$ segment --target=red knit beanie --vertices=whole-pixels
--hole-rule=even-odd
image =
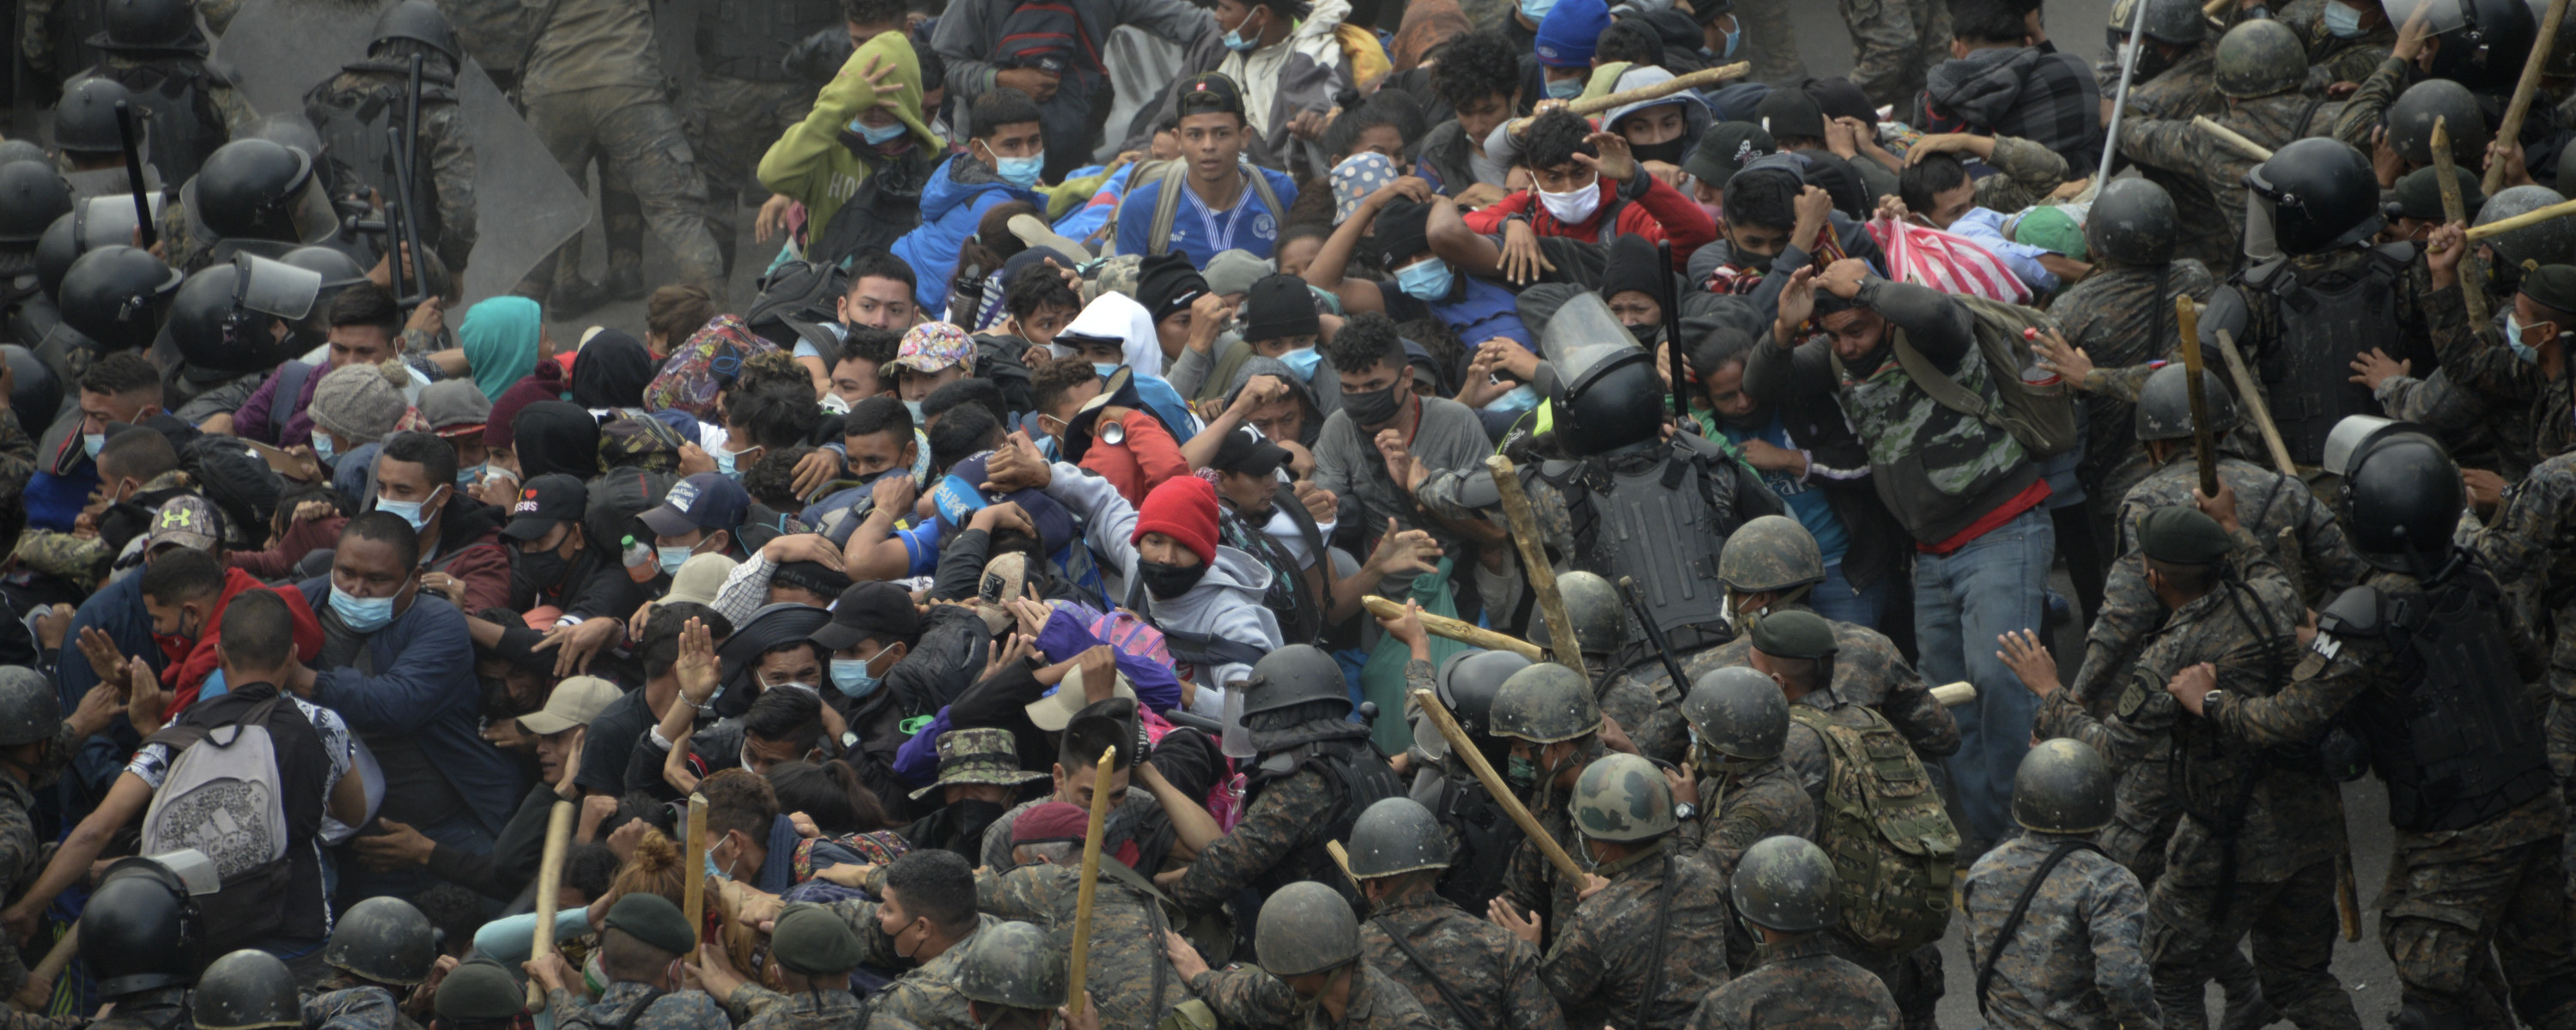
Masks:
[[[1215,489],[1205,481],[1194,476],[1179,476],[1162,482],[1151,491],[1138,511],[1138,518],[1131,540],[1132,544],[1149,532],[1162,532],[1198,555],[1203,563],[1213,564],[1217,544],[1218,510]]]
[[[552,358],[537,363],[530,374],[518,380],[494,401],[484,432],[483,441],[488,448],[514,448],[513,421],[520,410],[539,401],[562,399],[567,386],[561,366]]]

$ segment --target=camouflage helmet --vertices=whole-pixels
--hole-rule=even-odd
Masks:
[[[1286,978],[1324,972],[1358,959],[1361,949],[1357,922],[1349,901],[1333,888],[1316,881],[1299,881],[1277,889],[1261,908],[1255,931],[1255,953],[1260,966],[1275,977]]]
[[[2407,88],[2386,109],[2386,142],[2399,157],[2416,166],[2432,162],[2431,136],[2437,120],[2443,122],[2456,161],[2463,166],[2475,166],[2485,153],[2491,133],[2481,106],[2469,89],[2454,80],[2427,79]]]
[[[264,951],[245,949],[226,954],[205,967],[192,994],[192,1021],[201,1030],[251,1030],[268,1027],[301,1027],[304,1023],[297,979],[282,960]]]
[[[2033,747],[2020,762],[2013,785],[2012,810],[2016,821],[2026,828],[2041,832],[2080,834],[2094,831],[2109,823],[2114,809],[2113,778],[2109,765],[2094,747],[2072,738],[2054,738]]]
[[[385,896],[367,899],[348,909],[335,924],[321,956],[325,964],[382,984],[415,985],[425,981],[438,957],[436,933],[427,917],[406,900]]]
[[[452,63],[461,60],[461,50],[456,32],[446,15],[430,0],[404,0],[384,9],[370,31],[370,52],[376,44],[400,38],[417,42],[443,55]]]
[[[1774,931],[1793,934],[1820,931],[1836,923],[1839,879],[1831,859],[1815,844],[1801,837],[1783,835],[1765,838],[1744,849],[1730,883],[1730,896],[1738,913],[1749,923]]]
[[[1411,798],[1398,796],[1381,799],[1368,806],[1355,820],[1349,842],[1349,867],[1354,878],[1376,878],[1429,869],[1446,869],[1452,862],[1452,852],[1446,831],[1428,808]]]
[[[2153,372],[2141,388],[2134,410],[2135,434],[2140,441],[2191,439],[2194,433],[2187,388],[2188,374],[2183,366],[2173,363]],[[2224,377],[2205,369],[2202,378],[2202,390],[2213,437],[2235,429],[2239,423],[2237,407],[2224,382]]]
[[[1619,592],[1608,579],[1597,574],[1578,570],[1559,575],[1555,582],[1583,653],[1608,654],[1618,651],[1626,639],[1627,611]],[[1537,625],[1544,628],[1545,619],[1539,619]]]
[[[2179,213],[2169,193],[2158,183],[2142,177],[2112,179],[2099,190],[2083,230],[2088,249],[2096,255],[2130,265],[2147,266],[2170,262],[2178,234]]]
[[[63,724],[59,697],[50,680],[42,673],[24,666],[0,667],[0,746],[16,746],[54,739]]]
[[[958,992],[972,1001],[1018,1009],[1052,1010],[1069,1002],[1067,956],[1049,943],[1045,930],[1026,922],[1003,922],[977,932],[969,939],[958,979]]]
[[[1593,762],[1580,773],[1570,801],[1574,827],[1585,837],[1609,842],[1630,843],[1648,841],[1673,831],[1678,826],[1671,789],[1661,770],[1644,757],[1615,751]]]
[[[2495,235],[2480,241],[2492,250],[2498,264],[2520,272],[2542,265],[2566,263],[2576,251],[2576,224],[2564,218],[2554,218]],[[2473,225],[2486,225],[2565,201],[2560,193],[2534,184],[2502,189],[2484,203]]]
[[[1344,675],[1334,659],[1313,645],[1293,644],[1270,652],[1253,665],[1249,679],[1243,688],[1245,695],[1242,715],[1249,716],[1308,703],[1338,701],[1348,706],[1349,694]]]
[[[1506,678],[1495,698],[1490,719],[1490,733],[1496,737],[1515,738],[1542,745],[1574,740],[1599,732],[1603,720],[1585,674],[1564,665],[1551,662],[1533,664]]]
[[[2267,96],[2298,87],[2306,78],[2309,61],[2304,46],[2293,31],[2276,20],[2249,20],[2238,24],[2221,37],[2215,52],[2214,82],[2218,91],[2226,97],[2244,99]]]
[[[1682,712],[1704,747],[1732,758],[1758,760],[1776,758],[1782,751],[1790,718],[1787,701],[1779,686],[1763,673],[1748,666],[1733,666],[1714,670],[1698,677],[1681,703]]]
[[[2206,37],[2207,25],[2199,4],[2193,0],[2144,0],[2147,6],[2139,33],[2153,41],[2176,46],[2196,45]],[[2139,16],[2135,5],[2142,0],[2117,0],[2106,23],[2115,48],[2124,40],[2132,23]]]
[[[1754,518],[1729,535],[1722,545],[1717,578],[1729,590],[1745,594],[1785,591],[1822,582],[1826,573],[1818,544],[1808,530],[1794,518],[1777,514]]]

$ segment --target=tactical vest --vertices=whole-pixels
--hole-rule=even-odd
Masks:
[[[1746,519],[1734,506],[1738,468],[1721,455],[1704,454],[1679,438],[1652,463],[1617,469],[1601,457],[1541,463],[1533,475],[1557,489],[1566,504],[1574,546],[1573,567],[1602,575],[1613,583],[1632,576],[1645,611],[1654,619],[1676,656],[1724,643],[1734,636],[1726,621],[1726,594],[1716,575],[1723,543]],[[1623,650],[1609,663],[1613,673],[1657,659],[1635,612],[1631,611]]]
[[[207,157],[229,140],[229,129],[211,101],[213,89],[228,84],[198,56],[181,54],[122,64],[115,61],[102,62],[85,73],[115,80],[136,95],[137,105],[148,109],[146,160],[166,182],[182,182],[193,177]]]
[[[1838,896],[1844,933],[1872,950],[1900,954],[1940,939],[1948,923],[1955,856],[1959,838],[1940,797],[1908,741],[1874,710],[1856,705],[1837,710],[1865,715],[1866,726],[1852,726],[1813,706],[1791,704],[1791,719],[1817,733],[1831,761],[1819,814],[1820,843],[1838,870]]]
[[[2377,348],[2396,356],[2409,350],[2399,326],[2396,297],[2412,254],[2412,244],[2400,243],[2372,249],[2356,275],[2303,275],[2280,258],[2245,272],[2245,285],[2269,294],[2274,299],[2279,336],[2259,355],[2258,368],[2276,425],[2295,462],[2306,465],[2320,464],[2327,435],[2343,417],[2353,414],[2382,414],[2369,389],[2351,381],[2351,355]]]
[[[782,61],[793,44],[822,29],[842,23],[841,8],[832,0],[717,0],[699,17],[696,44],[702,73],[740,80],[780,82],[792,80]]]
[[[2502,625],[2500,590],[2483,571],[2464,568],[2424,594],[2392,599],[2365,584],[2346,591],[2320,615],[2318,651],[2330,658],[2346,638],[2376,636],[2388,643],[2397,675],[2396,687],[2364,693],[2349,709],[2353,724],[2369,745],[2373,767],[2388,786],[2391,823],[2400,830],[2422,833],[2464,829],[2504,813],[2554,788],[2538,711],[2525,699]]]
[[[344,72],[372,75],[399,74],[405,76],[383,88],[334,89],[329,81],[307,96],[305,108],[330,157],[336,194],[363,196],[371,188],[389,200],[401,200],[395,153],[387,132],[406,123],[408,62],[397,69],[391,61],[364,61],[344,66]],[[426,246],[444,238],[435,184],[425,155],[410,172],[422,203],[405,205],[404,217],[417,220],[419,235]],[[420,101],[424,118],[432,105],[458,103],[450,79],[424,71]]]
[[[1269,754],[1246,778],[1242,807],[1248,812],[1266,787],[1308,768],[1319,772],[1338,796],[1326,811],[1303,813],[1310,830],[1305,841],[1282,856],[1277,863],[1251,880],[1247,887],[1265,898],[1278,888],[1306,879],[1333,885],[1352,904],[1355,915],[1361,912],[1361,898],[1324,846],[1326,841],[1348,840],[1358,814],[1373,802],[1405,793],[1386,761],[1364,736],[1306,742]]]
[[[1436,891],[1470,912],[1480,911],[1493,898],[1502,894],[1512,852],[1522,838],[1517,826],[1473,777],[1432,769],[1418,779],[1413,794],[1453,836],[1452,862],[1437,882]]]

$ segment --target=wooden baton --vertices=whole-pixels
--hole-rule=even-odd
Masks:
[[[1515,467],[1508,457],[1496,453],[1485,460],[1521,558],[1525,577],[1534,594],[1550,631],[1549,651],[1558,656],[1554,660],[1578,671],[1583,670],[1580,647],[1545,553],[1545,546],[1529,501],[1518,480]]]
[[[2576,199],[2553,204],[2518,215],[2505,218],[2487,224],[2468,227],[2464,235],[2469,242],[2474,242],[2542,222],[2576,213]]]
[[[2273,151],[2203,115],[2195,115],[2192,120],[2192,125],[2243,155],[2258,161],[2269,161],[2273,155]]]
[[[572,802],[559,800],[552,807],[541,853],[541,863],[537,883],[536,920],[531,949],[531,958],[540,958],[554,952],[557,908],[563,868],[577,809]],[[543,1011],[547,1003],[544,990],[532,976],[527,985],[530,1012]]]
[[[2219,329],[2214,334],[2217,347],[2229,369],[2236,386],[2237,397],[2244,406],[2248,417],[2256,425],[2280,473],[2295,478],[2298,473],[2284,441],[2270,415],[2267,404],[2229,330]]]
[[[1076,911],[1068,967],[1068,1010],[1075,1015],[1081,1015],[1088,996],[1085,987],[1094,904],[1110,792],[1105,786],[1113,772],[1113,761],[1118,752],[1115,745],[1105,748],[1096,766],[1093,792],[1081,861]]]
[[[692,793],[687,802],[686,856],[684,860],[684,915],[690,926],[694,942],[702,943],[705,890],[707,799],[701,794]]]
[[[1418,618],[1430,634],[1484,649],[1509,651],[1521,655],[1534,663],[1545,660],[1544,652],[1538,645],[1450,617],[1424,612]],[[1400,618],[1406,610],[1403,603],[1375,595],[1363,595],[1362,604],[1372,615],[1387,618]]]
[[[2544,19],[2533,42],[2510,102],[2500,121],[2494,138],[2499,146],[2518,146],[2519,134],[2553,50],[2555,38],[2568,10],[2570,0],[2551,0]],[[2501,188],[2505,169],[2502,161],[2491,161],[2482,182],[2482,191],[2490,197]]]
[[[1552,865],[1571,882],[1581,883],[1584,873],[1553,837],[1549,835],[1503,781],[1432,691],[1415,689],[1412,696],[1449,743],[1452,754],[1462,759],[1494,800],[1521,829]]]
[[[2466,224],[2465,204],[2456,177],[2456,166],[2444,117],[2437,117],[2430,136],[2432,161],[2445,222]],[[2458,284],[2467,316],[2467,324],[2474,327],[2486,324],[2488,316],[2487,299],[2481,284],[2484,280],[2483,272],[2475,267],[2476,255],[2473,249],[2462,257]]]

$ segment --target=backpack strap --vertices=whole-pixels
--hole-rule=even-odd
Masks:
[[[1241,169],[1248,178],[1253,189],[1272,215],[1275,223],[1284,227],[1287,220],[1287,212],[1270,185],[1262,169],[1257,166],[1245,166]]]
[[[1669,943],[1668,929],[1676,901],[1678,874],[1672,854],[1668,848],[1662,855],[1664,878],[1658,901],[1646,979],[1639,993],[1629,1027],[1647,1027],[1647,1009],[1662,987]]]
[[[629,1006],[615,1022],[602,1026],[599,1030],[630,1030],[646,1013],[650,1008],[669,992],[654,987]]]
[[[1979,960],[1976,968],[1975,999],[1981,1016],[1986,1013],[1988,994],[1996,963],[2002,950],[2012,939],[2024,921],[2028,907],[2039,888],[2063,860],[2076,851],[2088,851],[2108,857],[2099,846],[2087,840],[2073,840],[2060,843],[2044,860],[2016,899],[2005,920],[1999,927],[1992,947]]]
[[[1925,355],[1911,346],[1900,328],[1890,336],[1894,356],[1911,380],[1939,405],[1960,414],[1976,418],[1990,426],[2000,429],[2009,429],[1992,404],[1962,385],[1951,375],[1942,371]]]
[[[295,402],[300,398],[306,382],[314,370],[314,366],[301,360],[287,362],[280,368],[278,386],[275,397],[272,401],[270,419],[273,429],[281,433],[287,420],[293,416]]]
[[[166,726],[145,740],[143,744],[162,744],[170,750],[174,762],[179,753],[209,737],[213,730],[246,725],[265,725],[271,714],[285,696],[281,688],[280,694],[259,703],[234,720],[212,726],[182,723],[176,723]],[[229,746],[230,741],[224,741],[219,747]]]
[[[1170,232],[1176,218],[1180,190],[1184,188],[1185,164],[1175,161],[1166,166],[1159,181],[1160,186],[1148,235],[1148,256],[1160,256],[1168,252]]]
[[[1486,1023],[1462,1002],[1441,974],[1438,967],[1429,962],[1381,917],[1371,920],[1389,939],[1405,958],[1424,973],[1443,1001],[1456,1015],[1464,1030],[1488,1030]]]

